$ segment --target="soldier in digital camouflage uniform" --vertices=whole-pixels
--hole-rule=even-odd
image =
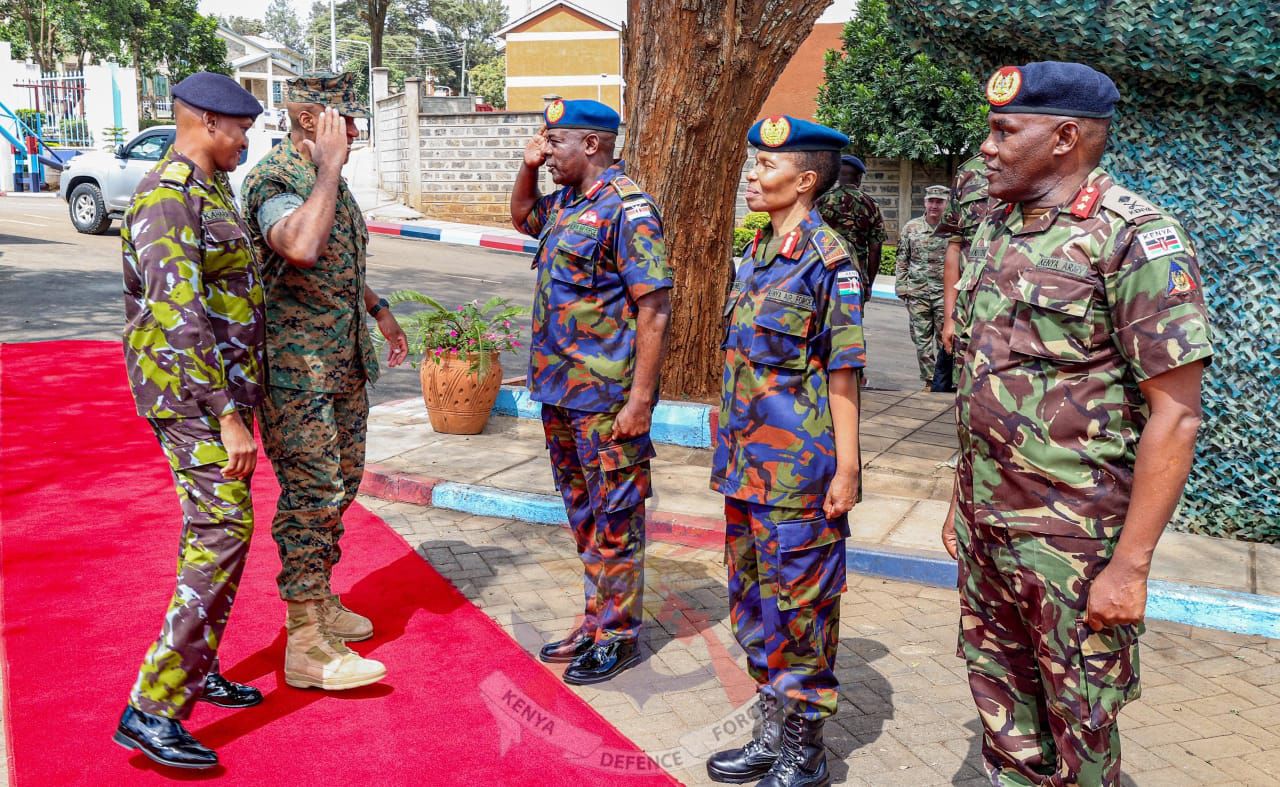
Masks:
[[[943,285],[944,319],[941,337],[940,368],[942,352],[951,357],[953,353],[954,315],[956,296],[955,286],[959,279],[962,262],[966,258],[975,231],[997,201],[989,197],[983,156],[978,154],[964,162],[958,169],[952,183],[949,199],[937,232],[949,236],[944,266]],[[953,390],[956,369],[952,366],[949,390]],[[939,378],[936,373],[934,389],[938,389]]]
[[[896,259],[896,293],[904,302],[908,314],[910,335],[916,351],[920,374],[926,388],[932,387],[938,347],[943,325],[943,266],[948,236],[938,229],[948,194],[947,187],[930,185],[926,190],[924,215],[908,221],[901,229]]]
[[[1098,169],[1118,91],[1108,77],[1082,64],[1047,62],[1000,68],[987,83],[990,133],[982,147],[991,197],[1001,202],[975,230],[958,286],[955,344],[960,371],[957,407],[960,453],[952,515],[944,526],[943,542],[959,560],[961,608],[960,645],[984,731],[983,754],[994,784],[1117,785],[1121,775],[1117,714],[1140,693],[1137,639],[1142,631],[1151,554],[1178,501],[1190,467],[1200,415],[1200,379],[1212,352],[1198,264],[1187,235],[1176,221]]]
[[[363,473],[368,405],[366,386],[377,381],[380,372],[364,313],[372,315],[389,344],[389,364],[396,367],[406,355],[406,339],[389,308],[365,283],[368,232],[361,212],[340,171],[358,134],[354,119],[369,117],[358,101],[352,74],[314,74],[289,80],[286,97],[292,132],[256,165],[243,183],[246,218],[262,264],[266,300],[268,383],[259,415],[264,444],[281,489],[272,531],[282,561],[277,587],[288,608],[284,680],[291,686],[343,690],[374,683],[386,673],[382,663],[360,657],[346,643],[372,637],[372,621],[346,608],[331,587],[332,569],[341,557],[342,516],[355,499]]]
[[[217,755],[190,736],[182,725],[198,699],[225,707],[248,707],[262,701],[258,690],[229,682],[218,673],[217,654],[248,553],[254,523],[249,481],[257,456],[252,434],[252,408],[261,400],[263,375],[263,296],[253,251],[224,172],[234,169],[246,144],[245,133],[262,109],[256,100],[228,77],[201,72],[173,87],[178,130],[172,147],[139,184],[121,226],[126,320],[123,349],[138,414],[148,419],[173,473],[183,514],[176,589],[157,640],[148,649],[114,740],[167,766],[206,769],[217,764]]]
[[[838,683],[835,672],[841,594],[845,589],[845,540],[849,535],[848,512],[860,498],[857,373],[865,366],[861,273],[837,234],[824,223],[814,203],[836,180],[839,150],[849,143],[844,134],[808,121],[778,115],[758,122],[749,132],[749,142],[758,149],[756,168],[749,173],[746,197],[751,210],[769,212],[772,222],[748,247],[726,303],[725,368],[710,487],[725,495],[726,543],[731,620],[736,638],[746,653],[748,672],[757,683],[761,725],[747,745],[713,755],[706,766],[713,781],[738,783],[762,778],[764,786],[829,784],[822,730],[824,721],[836,712]]]
[[[876,202],[861,189],[861,182],[866,168],[861,159],[852,155],[843,155],[841,159],[840,175],[837,185],[824,195],[819,204],[819,211],[824,221],[841,235],[855,260],[864,287],[863,298],[864,303],[870,299],[872,286],[880,267],[882,247],[886,238],[881,211]]]
[[[660,215],[651,197],[624,174],[625,165],[612,159],[620,116],[598,101],[556,101],[545,110],[546,127],[530,141],[511,198],[512,221],[518,229],[539,239],[528,384],[532,398],[540,403],[555,484],[561,492],[584,571],[585,609],[582,624],[567,636],[540,649],[542,661],[570,662],[563,679],[575,685],[605,681],[638,662],[644,579],[645,499],[651,496],[650,461],[654,454],[649,432],[663,353],[672,281]],[[537,190],[537,172],[545,162],[560,189],[544,197]]]

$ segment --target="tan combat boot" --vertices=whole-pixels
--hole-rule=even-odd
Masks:
[[[321,602],[321,621],[326,630],[335,637],[348,642],[361,641],[371,638],[373,634],[373,624],[369,619],[346,608],[341,602],[338,595],[334,594]]]
[[[377,661],[363,658],[346,646],[345,642],[328,632],[323,624],[322,601],[290,602],[288,603],[287,642],[285,658],[285,681],[288,685],[299,688],[313,687],[328,690],[346,690],[372,684],[383,678],[386,673],[384,665]]]

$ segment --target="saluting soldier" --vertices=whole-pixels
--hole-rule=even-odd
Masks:
[[[864,288],[864,303],[870,299],[872,286],[880,266],[883,245],[886,239],[881,211],[877,203],[861,187],[866,168],[864,162],[855,155],[842,155],[838,184],[823,196],[819,209],[824,221],[841,235],[857,264]]]
[[[1212,355],[1198,263],[1189,238],[1175,219],[1115,182],[1099,165],[1119,93],[1110,78],[1081,63],[1042,62],[999,68],[987,82],[990,133],[982,145],[990,196],[1001,202],[977,228],[958,283],[955,344],[960,369],[957,408],[960,448],[952,515],[944,525],[943,542],[959,560],[962,652],[984,731],[983,754],[994,784],[1118,785],[1121,774],[1118,713],[1140,693],[1138,653],[1152,554],[1186,484],[1199,423],[1202,370]]]
[[[839,637],[839,604],[846,585],[845,539],[849,536],[848,512],[861,497],[858,433],[858,373],[865,365],[862,313],[863,288],[859,270],[836,233],[823,222],[815,204],[837,179],[840,150],[849,143],[847,136],[813,122],[777,115],[758,122],[749,130],[748,141],[758,149],[755,168],[747,175],[746,201],[751,210],[770,214],[770,226],[758,233],[735,277],[726,308],[725,367],[710,487],[724,495],[730,612],[735,637],[747,655],[748,672],[757,683],[761,725],[756,735],[743,747],[717,753],[707,761],[708,774],[714,781],[740,783],[763,778],[762,785],[826,785],[830,781],[822,735],[824,720],[836,712],[838,684],[834,669]]]
[[[198,699],[231,709],[252,706],[262,700],[259,690],[228,681],[218,672],[217,653],[245,563],[254,524],[249,482],[258,456],[252,432],[253,410],[261,398],[264,369],[263,294],[252,246],[224,173],[235,169],[247,145],[246,132],[263,109],[256,99],[227,76],[201,71],[172,88],[177,134],[168,152],[140,182],[121,226],[126,324],[124,331],[125,360],[138,414],[148,419],[174,476],[183,515],[176,588],[158,639],[149,647],[113,739],[124,747],[138,750],[156,762],[178,768],[205,769],[217,765],[217,754],[194,739],[182,725]]]
[[[585,608],[582,623],[565,637],[541,648],[540,657],[545,662],[570,662],[562,679],[574,685],[605,681],[640,661],[638,638],[642,621],[646,497],[651,496],[650,459],[655,455],[649,433],[664,350],[672,281],[660,215],[653,199],[625,174],[625,163],[613,159],[620,116],[608,106],[591,100],[562,100],[545,109],[545,128],[528,142],[511,197],[511,217],[516,228],[541,240],[533,265],[537,273],[528,382],[531,397],[540,403],[555,484],[561,492],[584,570]],[[560,189],[544,197],[537,189],[538,169],[545,164]]]
[[[366,283],[367,230],[362,213],[340,172],[359,133],[354,120],[369,115],[359,103],[351,73],[297,76],[287,82],[286,101],[292,132],[254,167],[244,182],[246,218],[262,263],[266,301],[268,377],[260,418],[264,445],[281,489],[272,531],[282,561],[277,586],[287,605],[284,679],[290,686],[343,690],[371,684],[386,675],[382,663],[359,656],[346,643],[373,637],[371,620],[347,608],[331,588],[332,568],[340,560],[344,513],[356,499],[363,472],[368,405],[367,385],[377,381],[380,370],[364,314],[371,315],[388,343],[388,365],[399,366],[407,353],[407,339],[388,306]]]
[[[921,379],[926,390],[932,387],[940,337],[943,326],[943,269],[948,236],[940,230],[940,221],[949,194],[945,186],[935,185],[925,188],[924,214],[909,221],[902,227],[896,258],[896,293],[905,303],[908,315],[910,336],[915,347]]]

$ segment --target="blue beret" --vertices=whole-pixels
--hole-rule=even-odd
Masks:
[[[605,104],[592,100],[557,100],[547,106],[544,113],[547,129],[583,129],[617,133],[620,123],[620,118],[617,112]]]
[[[852,167],[859,172],[864,173],[866,172],[866,167],[864,163],[859,157],[852,155],[844,155],[840,157],[842,165],[847,165]]]
[[[758,149],[779,152],[812,151],[838,151],[849,144],[849,138],[838,131],[807,120],[782,115],[764,118],[753,125],[748,134],[748,142]]]
[[[1007,113],[1045,114],[1087,118],[1108,118],[1114,114],[1114,107],[1119,98],[1119,93],[1113,81],[1106,75],[1084,64],[1051,61],[1029,63],[1022,66],[1005,66],[994,72],[987,82],[986,95],[992,112]]]
[[[224,75],[210,72],[197,72],[187,77],[172,88],[172,96],[197,109],[230,116],[255,118],[264,111],[261,103],[233,79]]]

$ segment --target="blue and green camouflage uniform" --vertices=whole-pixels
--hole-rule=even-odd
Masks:
[[[1211,358],[1209,330],[1196,257],[1181,225],[1095,168],[1073,200],[1026,221],[1019,205],[1000,204],[978,225],[963,263],[956,306],[957,414],[960,445],[955,523],[958,538],[961,609],[960,654],[966,659],[971,689],[984,727],[983,755],[997,785],[1120,784],[1120,747],[1116,718],[1122,707],[1140,694],[1137,642],[1142,625],[1122,625],[1094,632],[1084,622],[1091,582],[1110,560],[1130,506],[1137,446],[1150,412],[1138,384],[1177,367]]]
[[[228,480],[221,476],[229,455],[221,440],[219,417],[239,411],[252,431],[252,409],[262,397],[264,358],[263,294],[247,228],[239,216],[225,175],[210,175],[172,148],[142,180],[121,225],[126,323],[124,334],[125,359],[138,414],[148,419],[173,472],[184,522],[177,568],[177,586],[159,636],[147,651],[129,702],[142,712],[178,719],[187,718],[209,672],[215,668],[217,652],[247,556],[253,525],[249,480]]]
[[[835,232],[812,210],[797,228],[782,238],[776,254],[769,257],[772,229],[761,231],[739,268],[726,306],[725,367],[710,486],[726,496],[726,556],[729,572],[730,612],[736,638],[747,654],[748,671],[763,691],[772,692],[789,713],[815,719],[828,717],[836,711],[838,682],[834,674],[841,594],[845,588],[845,540],[849,535],[848,516],[829,521],[821,509],[836,468],[835,434],[829,406],[829,373],[865,367],[862,309],[863,290],[858,269]]]
[[[673,286],[661,221],[652,199],[625,175],[622,162],[611,167],[582,195],[567,187],[540,198],[520,229],[541,240],[533,265],[537,270],[528,383],[532,398],[540,403],[555,482],[561,493],[584,568],[585,607],[583,630],[595,633],[598,641],[611,637],[637,637],[642,617],[646,498],[651,496],[650,460],[655,454],[648,433],[620,442],[610,440],[614,419],[630,395],[636,360],[637,301],[646,295]]]

